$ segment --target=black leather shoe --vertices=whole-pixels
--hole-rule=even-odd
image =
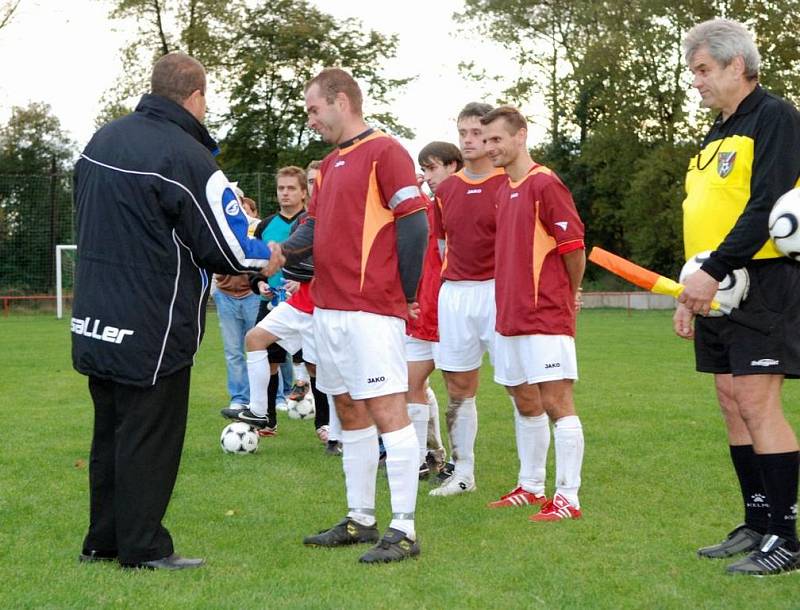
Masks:
[[[204,563],[204,559],[200,558],[184,558],[174,553],[171,555],[161,559],[129,564],[122,564],[122,567],[132,569],[167,570],[177,570],[197,568],[201,567]]]
[[[94,550],[86,550],[84,549],[78,558],[78,561],[82,563],[103,562],[111,562],[117,559],[116,553],[112,553]]]

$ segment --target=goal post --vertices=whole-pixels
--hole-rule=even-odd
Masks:
[[[73,244],[58,244],[55,249],[56,286],[56,307],[57,319],[61,319],[63,316],[63,266],[62,267],[63,259],[62,254],[64,251],[73,250],[77,252],[77,246]]]

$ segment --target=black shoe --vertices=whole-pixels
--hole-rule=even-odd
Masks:
[[[258,429],[269,428],[275,428],[271,424],[267,415],[260,416],[255,414],[248,408],[241,411],[235,418],[235,419],[249,424]]]
[[[434,482],[441,484],[445,483],[454,473],[454,467],[455,467],[453,463],[448,462],[444,464],[439,472],[436,477]]]
[[[303,543],[308,546],[333,547],[364,543],[375,543],[379,538],[379,534],[376,523],[370,526],[365,526],[360,524],[348,517],[347,517],[328,530],[324,530],[315,535],[305,537]]]
[[[342,454],[341,442],[334,440],[328,440],[325,452],[327,456],[341,456]]]
[[[420,548],[417,541],[409,539],[404,532],[390,527],[376,546],[375,546],[360,557],[359,561],[363,563],[383,563],[402,560],[420,555]]]
[[[117,558],[117,554],[114,552],[109,552],[93,550],[86,550],[84,549],[78,558],[78,561],[82,563],[105,562],[114,562]]]
[[[430,470],[429,466],[426,461],[419,465],[419,480],[423,480],[427,479],[430,475]]]
[[[757,549],[762,541],[763,535],[750,528],[745,524],[741,524],[728,534],[727,538],[722,542],[715,545],[702,548],[697,551],[698,556],[705,558],[717,559],[728,558],[743,553],[748,553]]]
[[[747,556],[729,565],[727,569],[727,574],[737,574],[761,576],[778,574],[800,569],[800,550],[791,551],[789,547],[789,541],[776,535],[768,534],[763,537],[761,545]]]
[[[238,417],[243,411],[247,409],[247,405],[242,405],[234,406],[232,405],[228,407],[221,409],[220,413],[224,418],[234,420],[238,419]]]
[[[177,570],[199,568],[204,564],[204,560],[199,558],[184,558],[174,553],[172,555],[156,560],[127,564],[122,564],[122,568],[133,569],[164,570]]]

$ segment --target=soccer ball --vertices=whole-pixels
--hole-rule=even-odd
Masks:
[[[720,305],[728,309],[736,308],[747,296],[749,289],[749,275],[745,268],[735,270],[723,278],[714,297]],[[681,271],[679,281],[683,284],[688,276],[700,269],[703,262],[709,258],[711,251],[705,251],[695,255],[686,262]],[[708,316],[722,316],[723,312],[711,309]]]
[[[773,206],[768,223],[770,235],[779,251],[786,256],[800,262],[800,213],[800,189],[795,188],[782,195]]]
[[[315,416],[315,407],[313,397],[309,392],[301,401],[288,401],[288,409],[287,414],[291,419],[300,420],[309,418]]]
[[[220,439],[220,444],[222,449],[225,453],[240,454],[247,454],[256,452],[259,444],[259,438],[253,427],[246,423],[242,422],[235,422],[226,426],[223,430]]]

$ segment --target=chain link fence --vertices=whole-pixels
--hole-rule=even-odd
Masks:
[[[75,217],[72,193],[72,175],[54,172],[47,175],[0,175],[0,302],[6,312],[13,302],[16,307],[32,307],[55,306],[54,299],[56,292],[56,245],[75,243]],[[262,173],[229,174],[229,179],[237,182],[246,195],[258,202],[259,214],[263,217],[277,210],[274,175]],[[66,295],[71,294],[75,252],[65,251],[62,257],[63,288]]]

